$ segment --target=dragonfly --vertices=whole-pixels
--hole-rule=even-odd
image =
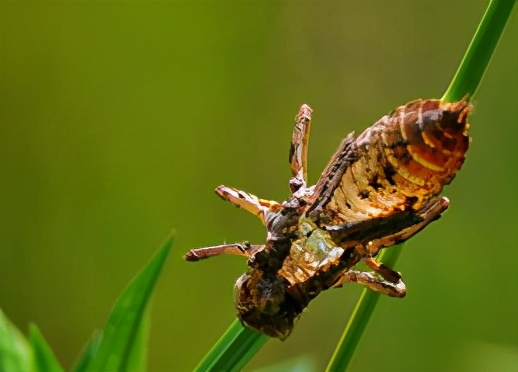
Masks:
[[[222,185],[214,190],[221,198],[259,217],[266,229],[266,241],[262,244],[252,244],[248,241],[192,249],[183,256],[186,261],[198,261],[220,255],[237,255],[247,258],[247,270],[235,282],[235,305],[238,317],[244,325],[270,336],[285,340],[292,332],[295,321],[312,300],[327,289],[341,287],[348,282],[357,283],[388,296],[403,298],[406,294],[406,287],[400,274],[376,259],[380,250],[405,241],[439,218],[449,205],[448,199],[441,195],[444,186],[449,184],[463,164],[469,144],[469,129],[468,116],[473,108],[466,99],[455,102],[446,102],[436,99],[418,99],[401,106],[384,116],[358,136],[353,133],[344,138],[314,186],[307,183],[307,155],[312,109],[304,104],[296,114],[289,155],[292,176],[289,181],[290,197],[282,202],[263,199],[242,190]],[[359,263],[368,269],[358,269]]]

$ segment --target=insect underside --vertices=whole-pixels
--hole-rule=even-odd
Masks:
[[[341,286],[347,282],[355,282],[393,297],[405,297],[406,289],[399,274],[375,259],[380,249],[405,241],[436,219],[448,208],[448,199],[440,195],[443,186],[449,184],[463,163],[469,142],[467,117],[472,107],[466,100],[450,103],[434,99],[412,101],[383,117],[357,137],[351,134],[343,140],[315,185],[307,187],[307,149],[312,110],[306,105],[302,106],[295,120],[289,157],[292,174],[289,184],[291,192],[290,198],[282,203],[262,199],[243,191],[221,185],[214,191],[225,200],[258,216],[266,227],[267,235],[265,244],[255,245],[247,242],[192,249],[183,257],[189,261],[196,261],[218,255],[229,254],[244,256],[248,259],[248,270],[235,283],[235,300],[238,316],[244,324],[268,335],[283,340],[291,333],[295,320],[312,299],[324,290]],[[359,271],[354,266],[363,261],[373,271]]]

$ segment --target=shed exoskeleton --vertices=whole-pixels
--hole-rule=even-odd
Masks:
[[[357,137],[351,134],[343,140],[315,185],[307,187],[307,148],[312,110],[304,104],[296,117],[289,156],[292,174],[289,184],[291,192],[290,198],[282,203],[262,199],[243,191],[224,186],[216,187],[216,193],[224,199],[259,217],[267,230],[266,243],[257,245],[244,242],[192,249],[183,257],[190,262],[222,254],[242,255],[248,259],[248,270],[235,283],[235,302],[238,316],[244,324],[268,335],[283,340],[291,333],[295,320],[312,299],[325,289],[342,286],[345,282],[357,282],[371,289],[395,297],[405,297],[406,289],[399,274],[375,259],[380,249],[405,241],[436,219],[448,208],[448,200],[440,195],[444,186],[450,183],[463,163],[469,142],[467,117],[472,107],[466,100],[450,103],[434,99],[411,101],[383,117]],[[373,271],[360,271],[354,267],[362,260]]]

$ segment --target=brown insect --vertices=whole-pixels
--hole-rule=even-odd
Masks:
[[[463,163],[469,142],[467,117],[472,106],[465,100],[453,103],[431,99],[412,101],[386,115],[356,138],[351,134],[343,140],[316,184],[308,188],[306,182],[307,148],[312,110],[304,104],[296,117],[289,158],[293,175],[289,183],[292,197],[281,203],[262,199],[243,191],[223,186],[217,188],[216,193],[224,199],[258,216],[267,229],[266,244],[254,245],[247,242],[221,245],[190,250],[184,257],[188,261],[195,261],[222,254],[240,255],[248,258],[248,270],[235,283],[235,300],[238,316],[244,324],[268,335],[283,340],[292,332],[294,321],[313,298],[326,289],[340,287],[347,282],[356,282],[393,297],[405,297],[406,289],[400,275],[374,258],[381,249],[405,241],[436,219],[448,208],[448,199],[440,196],[443,186],[449,184]],[[353,267],[362,260],[372,271],[359,271]]]

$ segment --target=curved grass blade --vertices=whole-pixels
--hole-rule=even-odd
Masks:
[[[145,311],[141,321],[141,324],[139,328],[133,344],[132,349],[129,354],[129,358],[127,364],[126,371],[133,372],[138,372],[145,371],[147,366],[148,345],[149,335],[150,312],[148,307]]]
[[[33,363],[35,371],[43,371],[50,372],[63,371],[63,369],[57,360],[51,348],[40,331],[38,327],[34,324],[30,324],[29,329],[29,340],[32,347],[33,357]]]
[[[455,75],[441,100],[448,101],[459,101],[467,95],[471,98],[475,93],[488,67],[511,13],[516,0],[491,0],[489,5],[481,21],[471,42]]]
[[[135,353],[140,354],[145,352],[145,347],[135,347],[138,340],[139,329],[142,324],[142,318],[151,294],[167,257],[173,241],[171,235],[151,260],[137,275],[126,288],[116,302],[111,312],[101,338],[97,351],[84,368],[88,371],[126,371],[131,367],[128,363],[132,359],[140,359],[140,356],[131,355]]]
[[[31,370],[31,350],[27,341],[23,335],[8,319],[0,309],[0,371],[27,371]]]
[[[73,371],[78,372],[83,372],[87,370],[88,366],[95,355],[99,347],[102,337],[102,332],[99,330],[95,330],[91,337],[83,349],[78,360],[75,364]]]
[[[460,100],[467,95],[472,98],[482,78],[491,58],[511,12],[515,0],[492,0],[460,66],[455,76],[442,99],[446,101]],[[266,341],[265,336],[255,336],[253,331],[245,329],[235,320],[225,334],[210,351],[195,370],[215,370],[219,368],[231,370],[244,366]],[[345,370],[348,366],[362,333],[366,326],[378,300],[380,294],[370,291],[364,290],[353,313],[339,344],[327,368],[328,371]],[[387,266],[394,267],[401,249],[399,245],[381,253],[380,257]],[[225,358],[230,358],[229,364],[225,364]]]
[[[516,1],[512,0],[492,0],[489,5],[457,71],[450,85],[441,100],[454,101],[467,97],[472,98],[476,91],[484,75]],[[325,371],[345,371],[349,366],[362,334],[373,312],[380,294],[368,290],[364,290],[346,327]],[[401,247],[393,247],[380,254],[381,259],[388,267],[393,267],[399,255]]]
[[[236,319],[221,338],[217,342],[195,369],[195,371],[203,372],[208,371],[240,371],[256,353],[267,341],[269,337],[263,334],[242,326],[240,322]]]

